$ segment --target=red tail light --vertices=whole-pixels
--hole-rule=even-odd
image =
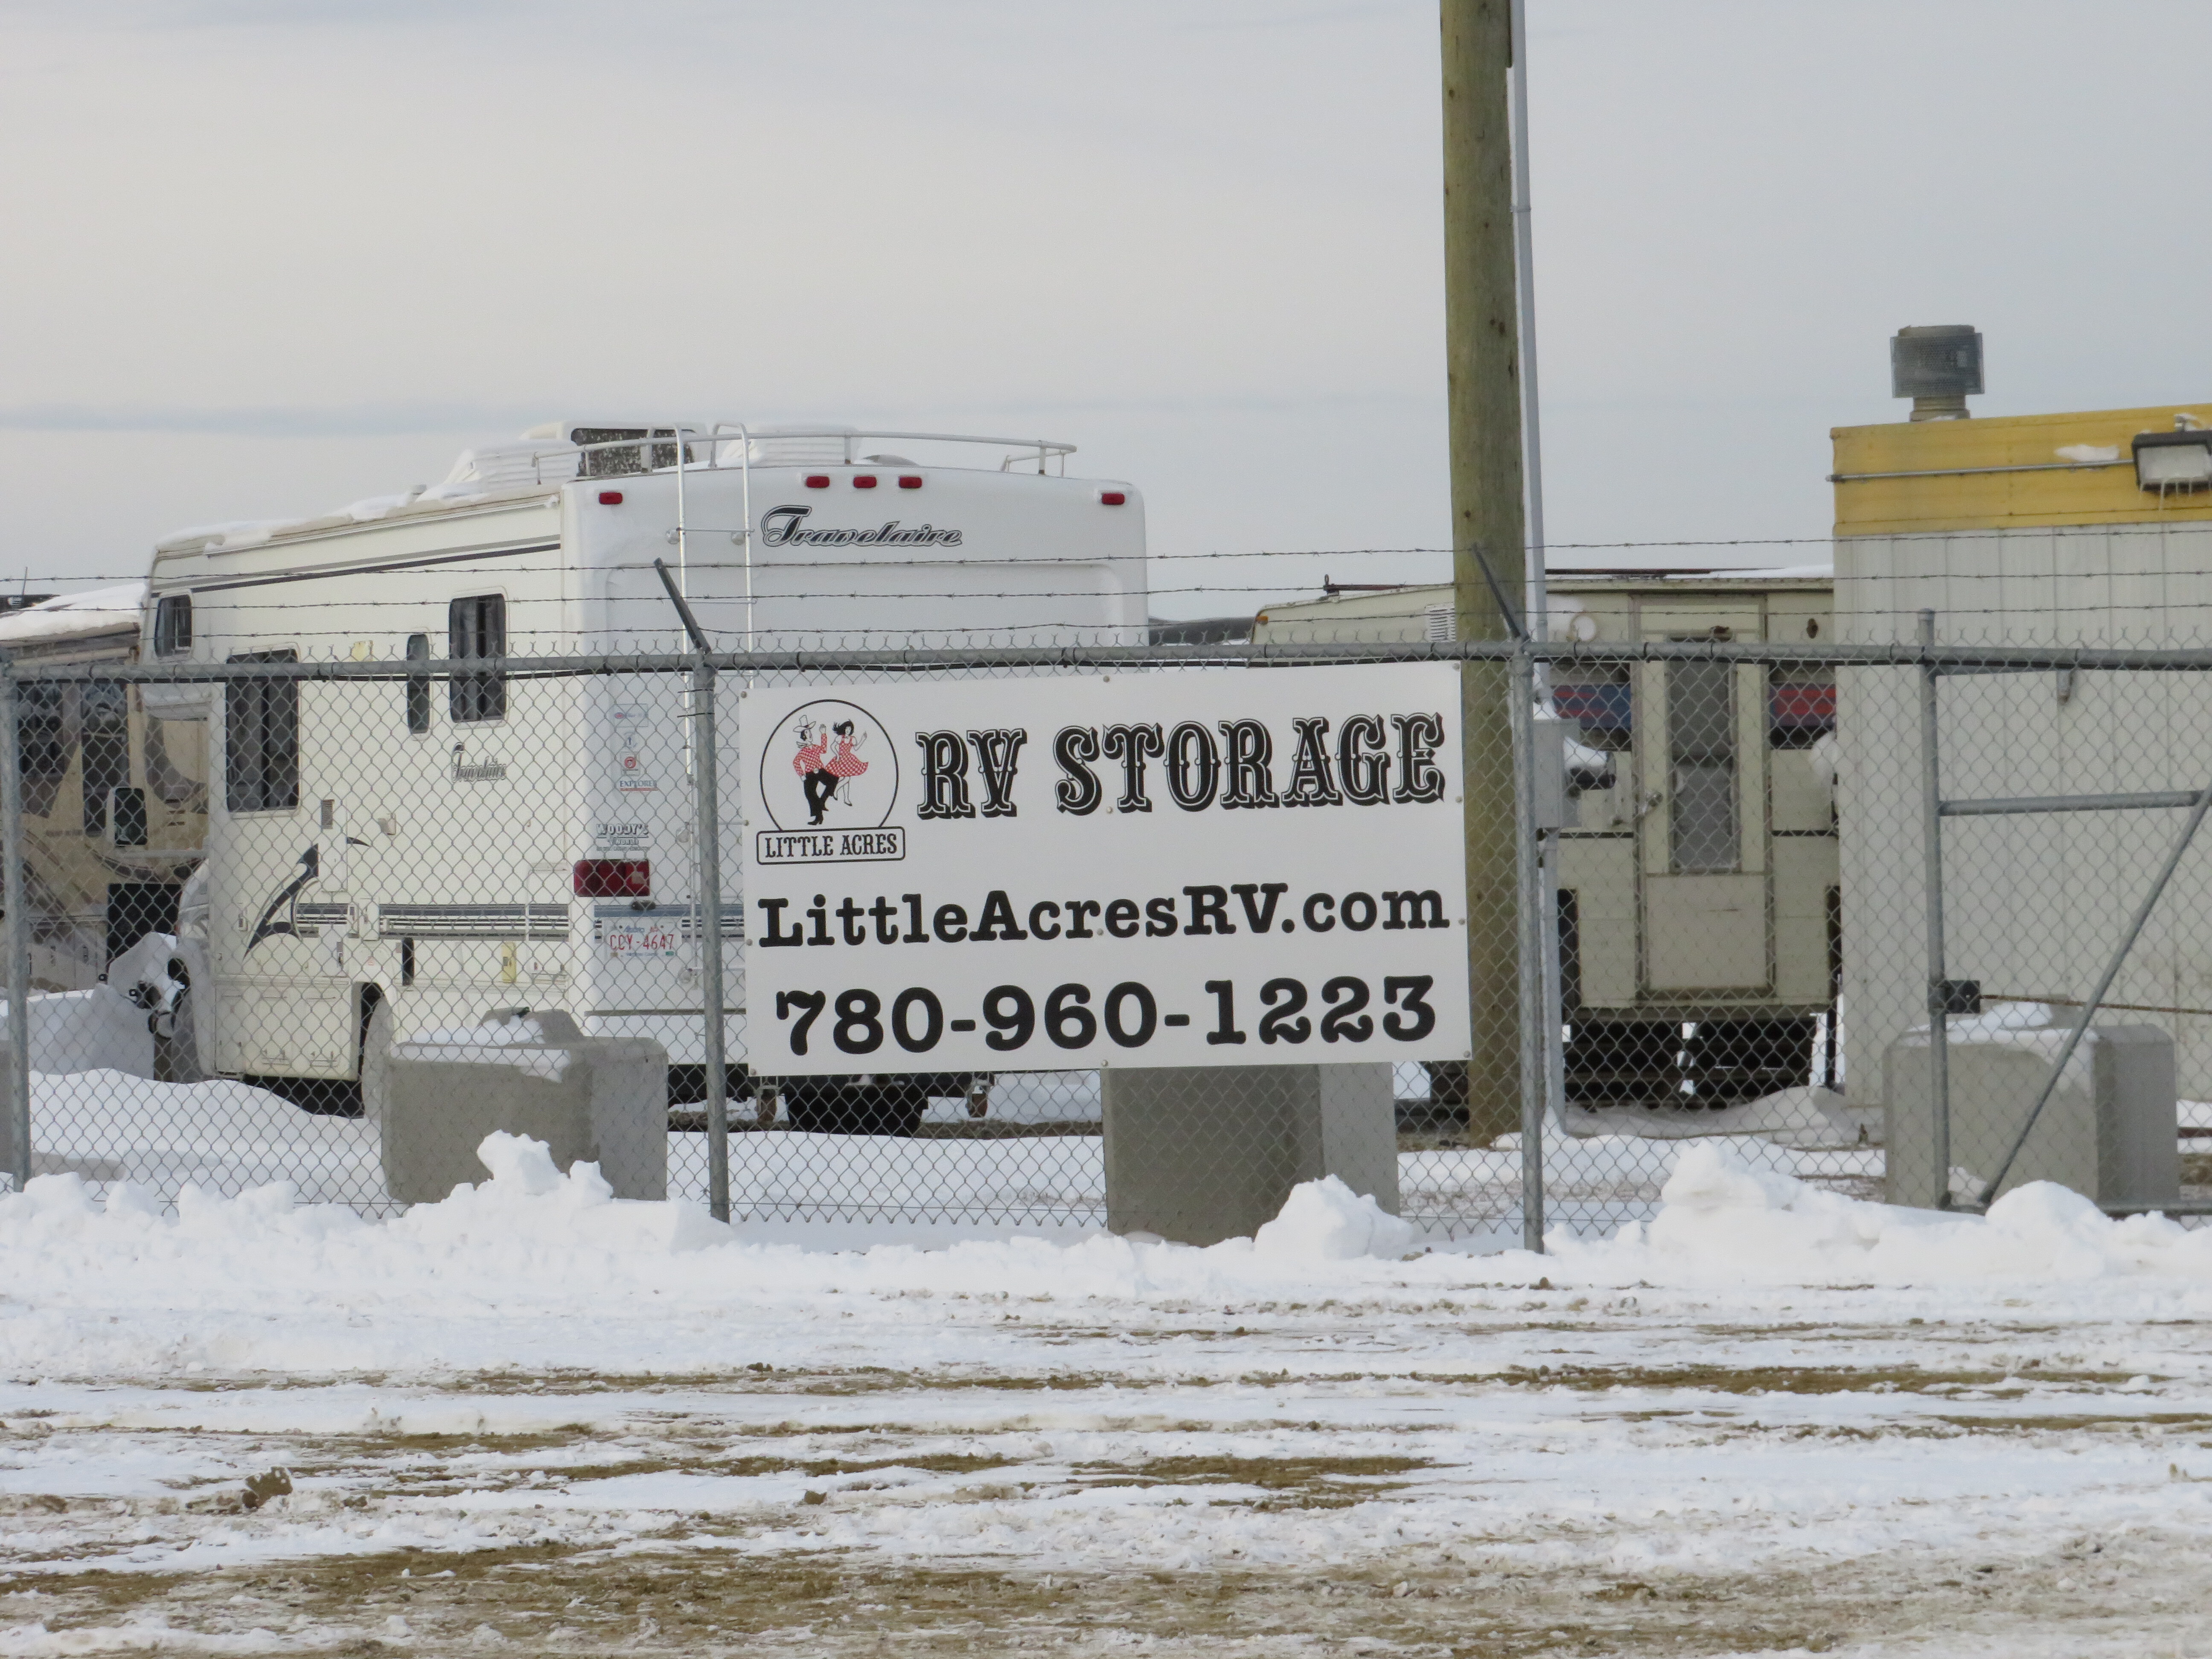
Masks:
[[[853,485],[855,489],[872,489],[878,486],[878,478],[872,475],[856,475],[853,479]]]
[[[1103,505],[1117,507],[1126,504],[1127,497],[1126,492],[1116,490],[1102,491],[1099,499]]]
[[[902,489],[918,489],[923,487],[923,478],[918,475],[901,475],[898,479],[898,487]]]
[[[815,474],[805,476],[803,481],[805,488],[817,489],[829,489],[831,481],[828,475]]]
[[[598,503],[603,505],[621,505],[624,499],[623,492],[619,490],[600,490],[598,495]]]
[[[649,896],[651,892],[650,860],[587,860],[575,862],[573,868],[573,890],[576,896],[590,898],[629,898]]]

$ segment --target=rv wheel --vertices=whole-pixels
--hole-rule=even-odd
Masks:
[[[388,1004],[379,1000],[364,1024],[360,1060],[360,1088],[362,1119],[379,1125],[385,1121],[390,1097],[393,1020]]]
[[[911,1138],[916,1133],[927,1103],[926,1095],[894,1085],[872,1084],[854,1087],[835,1080],[787,1079],[782,1087],[783,1105],[792,1127],[801,1132]]]

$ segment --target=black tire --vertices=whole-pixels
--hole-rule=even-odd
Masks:
[[[912,1138],[917,1132],[928,1100],[926,1093],[899,1085],[850,1085],[832,1080],[789,1079],[782,1085],[782,1105],[793,1129],[809,1133]]]

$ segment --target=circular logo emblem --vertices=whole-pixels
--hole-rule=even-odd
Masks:
[[[759,782],[763,805],[774,826],[780,830],[874,829],[886,823],[896,805],[899,781],[896,754],[888,731],[866,709],[841,700],[823,700],[804,705],[784,717],[764,745]]]

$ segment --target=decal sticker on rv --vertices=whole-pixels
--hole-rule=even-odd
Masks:
[[[642,711],[634,708],[618,707],[610,709],[610,718],[614,727],[615,787],[621,793],[657,793],[658,780],[647,761],[642,739],[645,726]]]
[[[275,896],[262,913],[251,933],[246,950],[249,953],[264,939],[279,934],[298,935],[300,931],[296,911],[298,897],[301,891],[318,878],[319,867],[319,848],[313,845],[303,853],[298,862],[301,872]]]
[[[763,515],[763,540],[767,546],[960,546],[964,536],[959,529],[939,529],[929,524],[908,527],[891,520],[875,528],[805,528],[805,521],[813,509],[806,506],[790,505],[775,507]]]

